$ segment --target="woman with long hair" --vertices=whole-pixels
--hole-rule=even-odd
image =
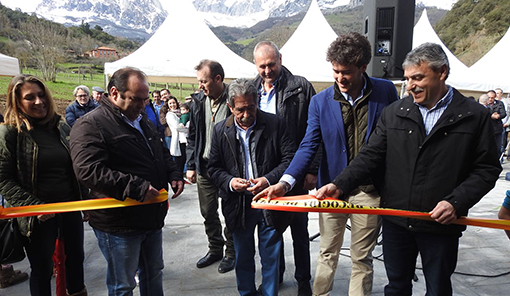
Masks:
[[[68,143],[70,128],[55,111],[55,104],[49,91],[43,81],[33,75],[19,75],[9,81],[5,117],[5,124],[0,125],[0,192],[10,206],[23,206],[80,200],[88,191],[76,181],[72,166]],[[83,242],[84,238],[83,220],[80,212],[72,212],[57,214],[49,214],[27,217],[17,218],[20,231],[24,238],[24,245],[31,268],[30,279],[30,289],[31,295],[51,296],[51,280],[53,269],[52,257],[57,237],[65,241],[65,263],[66,287],[68,295],[79,296],[87,296],[87,291],[84,284],[84,274],[83,270],[84,252]]]
[[[181,172],[184,172],[184,167],[186,159],[186,143],[187,141],[185,132],[188,129],[179,125],[179,117],[181,116],[179,102],[175,97],[171,96],[168,99],[167,104],[169,110],[166,115],[166,121],[171,130],[172,134],[171,142],[169,147],[170,153],[173,157],[177,165]]]

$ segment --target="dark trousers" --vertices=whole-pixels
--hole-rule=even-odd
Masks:
[[[30,280],[30,291],[32,296],[51,296],[51,280],[53,272],[53,265],[52,256],[54,252],[57,237],[60,237],[64,242],[66,259],[65,263],[66,287],[70,295],[81,291],[84,287],[84,273],[83,269],[84,253],[84,231],[82,218],[80,212],[72,212],[58,214],[53,218],[41,223],[36,217],[32,218],[36,220],[30,238],[25,240],[25,248],[31,269]]]
[[[496,147],[499,149],[501,148],[503,140],[503,135],[502,133],[499,133],[495,134]]]
[[[203,167],[201,174],[197,174],[197,187],[201,214],[204,219],[205,232],[208,238],[209,246],[209,251],[214,254],[223,254],[223,246],[226,245],[225,255],[232,258],[235,258],[234,244],[232,235],[225,226],[224,230],[226,241],[223,239],[222,228],[218,212],[219,206],[219,200],[218,189],[209,178],[207,171]]]
[[[297,213],[297,212],[292,214],[294,215],[290,225],[289,225],[292,237],[293,243],[295,270],[294,278],[299,282],[309,282],[311,279],[310,247],[308,227],[308,213]],[[284,243],[282,238],[280,257],[280,281],[282,281],[285,269]]]
[[[174,160],[177,166],[179,171],[184,173],[184,169],[186,160],[186,143],[179,143],[180,153],[181,151],[181,156],[175,157],[174,156]]]
[[[508,134],[509,132],[504,129],[502,136],[502,142],[501,149],[501,153],[504,153],[506,151],[506,147],[508,143]]]
[[[383,242],[384,262],[387,275],[389,282],[384,289],[385,296],[393,295],[400,296],[412,295],[412,281],[415,271],[417,257],[419,252],[421,257],[426,284],[426,296],[448,296],[452,294],[451,276],[456,268],[460,233],[457,235],[449,235],[435,234],[420,232],[414,232],[390,222],[383,218]]]

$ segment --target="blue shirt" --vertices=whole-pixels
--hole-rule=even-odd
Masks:
[[[361,91],[359,96],[355,99],[352,98],[349,94],[342,92],[341,92],[344,97],[351,105],[352,106],[354,106],[363,96],[367,86],[366,80],[364,76],[361,77],[363,77],[364,85]]]
[[[418,107],[421,113],[425,127],[426,135],[428,135],[435,125],[448,106],[451,102],[453,97],[453,89],[448,85],[448,90],[444,97],[439,100],[430,110],[425,107],[415,103]]]
[[[239,139],[242,145],[244,157],[244,169],[245,167],[244,177],[247,179],[254,179],[252,163],[250,155],[250,137],[254,127],[256,123],[256,121],[246,130],[242,129],[238,124],[236,120],[234,120],[235,125],[238,139]],[[232,183],[232,178],[229,183],[230,190],[233,192]],[[252,187],[255,184],[251,184]]]
[[[264,83],[263,81],[259,89],[260,98],[259,103],[259,107],[262,111],[273,114],[276,114],[277,108],[276,101],[276,87],[279,80],[279,77],[272,85],[272,89],[268,92],[265,91],[264,87]]]
[[[142,135],[143,136],[148,147],[152,154],[152,150],[144,133],[141,127],[140,122],[142,118],[142,116],[140,113],[138,116],[133,122],[122,113],[121,114],[121,115],[126,123],[127,123],[131,126],[139,131]]]

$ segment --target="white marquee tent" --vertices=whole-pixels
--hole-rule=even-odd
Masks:
[[[426,9],[424,9],[421,16],[419,20],[416,24],[414,28],[413,41],[412,47],[415,48],[420,45],[424,43],[429,42],[440,44],[445,52],[448,58],[450,65],[450,76],[455,76],[456,74],[463,73],[469,68],[457,58],[444,44],[438,36],[430,23],[427,13]]]
[[[500,87],[503,91],[508,93],[510,90],[510,59],[508,58],[508,54],[510,47],[510,26],[506,33],[495,46],[478,61],[470,67],[468,73],[466,73],[466,77],[470,77],[483,78],[484,84],[482,90],[484,91],[493,90]]]
[[[326,53],[329,46],[338,36],[337,35],[324,17],[318,5],[317,0],[312,0],[308,11],[297,29],[281,49],[282,59],[283,65],[289,69],[293,74],[302,76],[313,82],[334,82],[331,63],[326,61]]]
[[[445,46],[432,27],[428,18],[426,10],[424,10],[421,17],[414,27],[413,44],[414,48],[426,42],[433,42],[441,45],[447,56],[450,64],[450,74],[446,83],[460,90],[482,91],[482,92],[499,87],[510,90],[509,74],[505,73],[510,66],[510,60],[504,58],[510,46],[510,33],[507,32],[505,36],[496,44],[492,50],[476,63],[469,68],[464,64]]]
[[[205,23],[196,10],[190,0],[173,0],[167,6],[168,15],[165,21],[149,40],[133,53],[117,61],[110,63],[105,63],[105,75],[111,75],[117,70],[123,67],[130,66],[138,68],[147,74],[149,81],[156,82],[186,82],[191,83],[196,82],[196,72],[193,68],[203,59],[217,60],[224,68],[226,78],[237,78],[241,77],[252,78],[257,74],[255,65],[237,55],[221,42]]]
[[[0,53],[0,76],[13,76],[18,75],[20,74],[19,63],[18,59],[13,57],[8,56]]]

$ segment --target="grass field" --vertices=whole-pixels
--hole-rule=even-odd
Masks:
[[[55,99],[74,100],[73,91],[75,87],[82,84],[87,86],[91,89],[94,86],[99,86],[104,89],[106,88],[104,74],[85,74],[71,73],[74,71],[70,70],[67,72],[58,73],[57,76],[56,82],[45,82],[50,90],[52,95]],[[194,91],[199,86],[196,84],[172,84],[150,83],[150,90],[159,90],[163,88],[168,88],[174,96],[178,98],[180,101],[184,101],[184,98]],[[6,96],[8,84],[12,77],[0,77],[0,96]],[[33,69],[24,69],[22,73],[35,75],[40,77],[40,72]],[[68,64],[69,69],[73,68],[74,65]],[[182,91],[179,89],[182,85]]]

